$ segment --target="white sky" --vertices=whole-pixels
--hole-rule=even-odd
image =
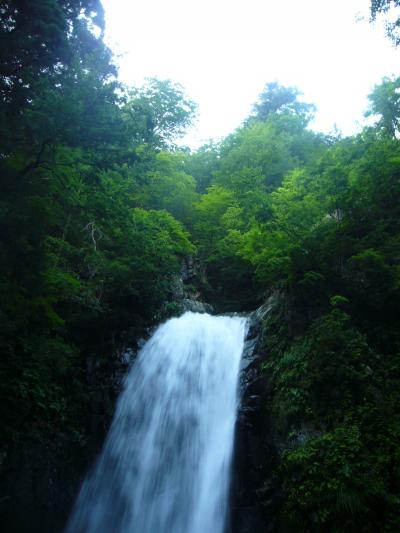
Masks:
[[[295,86],[304,93],[303,100],[317,105],[318,110],[313,129],[326,132],[332,131],[335,124],[345,135],[355,132],[364,121],[363,114],[367,106],[367,95],[383,76],[399,75],[400,48],[396,51],[385,36],[382,24],[371,26],[368,22],[369,0],[102,0],[106,13],[106,41],[119,57],[120,81],[132,85],[140,85],[146,77],[156,77],[180,83],[190,98],[199,104],[199,118],[196,126],[183,140],[194,148],[209,139],[223,137],[233,131],[249,113],[251,107],[267,82],[277,81],[283,85]]]

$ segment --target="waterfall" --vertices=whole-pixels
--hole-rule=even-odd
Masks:
[[[223,533],[226,524],[231,460],[237,404],[238,375],[245,334],[245,319],[238,317],[219,317],[188,312],[161,325],[143,348],[127,377],[104,448],[92,473],[84,482],[65,533]]]

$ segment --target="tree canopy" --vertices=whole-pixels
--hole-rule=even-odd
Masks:
[[[393,13],[400,5],[400,0],[371,0],[370,6],[371,18],[372,21],[375,21],[378,15],[381,14],[387,15]],[[400,44],[400,17],[393,19],[395,20],[390,19],[386,21],[386,27],[387,33],[389,37],[393,42],[396,46]]]

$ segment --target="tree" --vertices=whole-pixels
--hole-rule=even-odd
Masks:
[[[400,0],[371,0],[370,8],[371,18],[374,22],[380,13],[385,15],[394,14],[396,9],[400,6]],[[386,20],[386,26],[387,34],[394,44],[397,46],[400,44],[400,17],[398,17],[393,20]]]
[[[323,137],[305,129],[302,118],[297,115],[289,113],[271,113],[263,121],[257,120],[252,121],[227,138],[221,145],[219,167],[215,174],[215,182],[238,191],[242,190],[248,195],[252,190],[249,179],[249,171],[253,174],[252,186],[257,190],[261,186],[264,191],[270,191],[280,185],[286,173],[294,168],[307,162],[318,156],[319,153],[325,149],[325,145]],[[239,177],[242,171],[247,172],[247,177],[243,174],[243,180]]]
[[[292,114],[297,116],[302,119],[304,126],[311,120],[316,109],[314,105],[301,102],[297,99],[302,94],[297,88],[291,87],[285,87],[280,85],[276,82],[267,83],[263,91],[259,96],[259,101],[253,107],[253,113],[250,120],[254,119],[264,121],[272,114]]]
[[[186,98],[181,87],[168,80],[161,81],[152,77],[142,88],[128,90],[128,101],[124,109],[127,120],[142,125],[141,132],[146,134],[142,141],[158,147],[171,147],[175,138],[180,137],[188,126],[192,124],[197,106],[194,102]]]
[[[139,203],[147,208],[160,210],[165,209],[177,219],[187,224],[191,221],[194,203],[196,199],[195,186],[195,182],[194,178],[185,172],[184,157],[180,152],[172,153],[163,151],[156,154],[149,171],[145,174],[142,186],[138,192],[137,198]]]
[[[385,77],[379,85],[376,85],[373,91],[369,96],[370,103],[370,107],[365,116],[380,116],[376,125],[383,133],[393,138],[400,133],[400,78],[391,78]]]
[[[69,70],[73,70],[79,55],[78,63],[84,64],[88,54],[105,58],[108,74],[115,74],[115,69],[111,63],[111,55],[100,38],[95,36],[94,27],[104,30],[104,12],[100,0],[47,0],[40,2],[27,2],[23,0],[3,0],[0,5],[0,103],[12,103],[11,109],[16,110],[29,103],[35,83],[42,78],[56,84],[58,79]]]
[[[248,309],[257,298],[254,291],[252,267],[251,263],[239,253],[242,242],[242,233],[246,225],[244,211],[233,192],[218,185],[212,185],[200,198],[195,207],[194,227],[193,234],[198,245],[199,254],[207,268],[207,279],[212,289],[210,296],[216,301],[220,309]]]
[[[220,148],[218,144],[213,144],[211,142],[202,146],[193,153],[189,153],[185,159],[185,171],[190,175],[194,177],[196,181],[196,188],[198,193],[205,193],[206,189],[213,183],[215,171],[218,169],[220,156]]]

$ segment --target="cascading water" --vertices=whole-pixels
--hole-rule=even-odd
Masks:
[[[230,469],[237,404],[237,385],[240,362],[244,340],[246,319],[237,317],[219,317],[188,312],[163,324],[143,348],[127,378],[104,449],[93,472],[83,484],[65,533],[223,533],[226,522]]]

